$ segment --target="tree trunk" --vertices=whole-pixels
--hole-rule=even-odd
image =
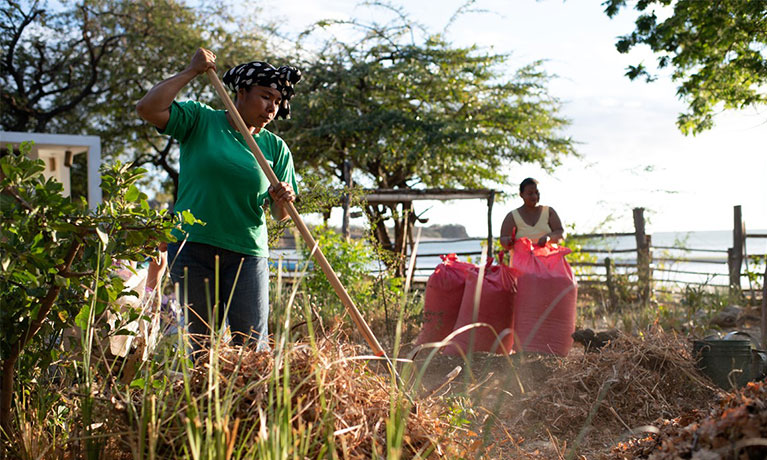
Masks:
[[[403,202],[401,211],[397,213],[397,208],[398,204],[394,204],[392,208],[387,208],[391,211],[394,230],[393,238],[391,238],[387,232],[384,220],[386,209],[382,210],[376,205],[367,205],[366,212],[369,220],[374,228],[374,235],[378,243],[383,249],[392,253],[393,258],[388,267],[395,267],[395,276],[404,276],[407,263],[407,251],[408,243],[412,243],[411,233],[417,218],[413,209],[412,202]]]
[[[407,219],[409,214],[409,210],[406,203],[402,203],[401,213],[397,216],[394,227],[395,231],[395,251],[397,256],[397,260],[395,272],[395,276],[404,276],[406,264],[405,261],[407,253]]]
[[[48,292],[42,300],[37,319],[30,322],[30,325],[26,333],[18,338],[16,342],[11,345],[11,349],[7,358],[3,362],[3,370],[2,383],[0,389],[0,425],[7,433],[10,427],[10,416],[15,374],[15,364],[27,343],[37,334],[45,320],[61,290],[61,287],[55,285],[50,287]]]
[[[381,248],[388,251],[392,251],[394,247],[386,230],[384,216],[385,211],[381,211],[376,205],[368,205],[365,209],[369,222],[373,225],[375,238]]]
[[[343,199],[343,207],[342,234],[347,243],[350,239],[350,194],[345,192]],[[351,162],[348,160],[344,160],[343,165],[343,180],[347,188],[351,188],[353,184],[352,183],[351,172],[352,174]]]
[[[15,364],[18,358],[18,355],[14,356],[10,356],[6,359],[2,361],[2,380],[0,383],[0,426],[7,436],[10,434],[10,418],[14,381]]]
[[[61,290],[59,285],[51,285],[46,294],[41,300],[37,318],[31,321],[26,333],[18,338],[16,342],[11,345],[10,351],[2,366],[3,372],[0,390],[0,426],[8,433],[10,426],[10,416],[15,374],[15,365],[20,355],[25,347],[41,328]],[[81,243],[74,242],[65,257],[64,264],[59,267],[59,275],[65,275],[69,270],[81,248]]]

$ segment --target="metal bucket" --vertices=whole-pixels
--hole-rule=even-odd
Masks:
[[[762,350],[752,349],[752,376],[754,380],[761,380],[767,377],[767,351]]]
[[[741,387],[754,378],[751,342],[747,340],[695,340],[693,344],[693,356],[696,361],[698,369],[706,375],[719,387],[728,390]]]

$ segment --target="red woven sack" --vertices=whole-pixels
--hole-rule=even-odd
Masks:
[[[455,254],[441,256],[443,263],[437,266],[434,272],[428,279],[425,292],[423,328],[416,340],[416,344],[441,341],[452,331],[461,305],[461,300],[468,272],[478,270],[475,265],[465,262],[459,261]]]
[[[518,274],[517,292],[514,298],[514,329],[516,336],[515,351],[548,353],[563,356],[567,355],[573,343],[571,335],[575,328],[577,291],[577,285],[571,268],[564,257],[571,252],[569,248],[549,243],[542,247],[535,245],[527,238],[521,238],[515,242],[512,265]]]
[[[448,355],[467,354],[469,350],[491,352],[502,354],[511,354],[514,337],[512,333],[513,321],[512,307],[516,281],[513,270],[504,265],[488,265],[485,271],[477,314],[476,322],[489,324],[493,329],[483,326],[470,329],[459,334],[451,340],[451,344],[444,349],[443,353]],[[462,298],[460,310],[454,328],[456,330],[462,327],[473,323],[475,302],[475,294],[478,281],[478,272],[473,272],[468,275]]]

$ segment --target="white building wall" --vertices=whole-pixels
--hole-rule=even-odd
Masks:
[[[100,182],[101,149],[100,138],[96,136],[90,136],[55,134],[12,132],[0,131],[0,145],[3,149],[9,143],[17,147],[22,143],[28,141],[33,141],[34,145],[30,156],[35,159],[44,159],[46,166],[45,177],[53,177],[64,185],[64,195],[69,196],[71,192],[70,168],[65,166],[66,151],[71,151],[72,155],[87,154],[88,196],[89,208],[94,209],[101,203],[102,197]]]

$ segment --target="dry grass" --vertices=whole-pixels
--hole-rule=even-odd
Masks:
[[[621,443],[613,449],[613,459],[648,458],[659,460],[686,458],[733,460],[746,459],[764,459],[767,455],[767,384],[763,382],[752,382],[737,392],[725,395],[710,411],[693,411],[673,419],[665,419],[659,423],[659,433]]]
[[[655,329],[639,337],[623,335],[598,352],[586,353],[576,348],[565,358],[537,358],[529,362],[522,358],[516,370],[516,376],[495,380],[502,385],[494,389],[484,388],[482,394],[504,395],[490,401],[485,396],[477,404],[478,422],[491,429],[488,456],[495,458],[575,458],[581,454],[591,459],[607,456],[610,449],[622,436],[637,428],[651,424],[660,418],[674,417],[697,408],[708,407],[719,391],[696,371],[689,353],[690,345],[686,340]],[[526,366],[547,366],[547,372],[525,372]]]
[[[279,394],[287,387],[290,393],[290,423],[294,431],[316,442],[308,458],[316,458],[324,447],[334,445],[339,458],[372,458],[376,453],[386,459],[387,425],[392,410],[401,412],[394,417],[405,421],[402,458],[425,456],[433,451],[435,455],[461,451],[461,444],[453,441],[450,435],[453,431],[442,415],[443,409],[436,400],[420,402],[412,408],[393,384],[385,371],[378,373],[371,371],[379,366],[369,363],[369,357],[360,357],[361,350],[336,338],[319,340],[316,350],[307,344],[291,345],[282,357],[271,352],[260,352],[247,348],[223,346],[217,353],[219,366],[216,372],[219,392],[233,391],[233,403],[228,415],[229,428],[237,443],[243,442],[242,436],[250,436],[253,442],[266,435],[266,430],[276,421],[269,418]],[[197,361],[198,365],[192,370],[190,390],[198,399],[211,394],[209,356],[203,355]],[[179,452],[184,441],[184,425],[176,423],[166,427],[159,451]],[[174,417],[180,422],[184,419],[185,398],[183,381],[179,380],[165,402],[167,406],[178,407],[179,411]],[[201,420],[214,415],[203,412],[198,415]],[[285,386],[276,389],[275,383]]]
[[[586,354],[578,347],[567,357],[475,355],[471,373],[464,371],[456,380],[433,394],[425,390],[413,407],[399,394],[384,365],[359,355],[365,352],[338,335],[320,339],[315,348],[303,343],[293,344],[280,354],[223,346],[216,355],[218,366],[214,373],[205,364],[210,356],[202,356],[185,386],[182,378],[173,381],[162,395],[164,407],[172,409],[158,416],[157,458],[172,458],[184,449],[189,390],[201,410],[197,415],[201,421],[215,419],[204,400],[210,397],[216,384],[221,394],[231,389],[230,406],[225,418],[226,438],[239,445],[253,445],[275,424],[275,399],[281,394],[289,394],[289,429],[313,442],[307,458],[329,455],[320,450],[332,448],[340,458],[387,457],[392,421],[400,421],[404,432],[401,457],[543,459],[662,458],[686,457],[703,448],[719,454],[734,446],[755,451],[760,446],[745,446],[749,442],[762,442],[767,436],[767,391],[762,385],[734,397],[715,388],[695,370],[688,340],[655,328],[639,337],[622,335],[600,351]],[[137,427],[111,395],[101,394],[97,400],[99,420],[109,432],[136,446]],[[454,357],[438,357],[427,372],[428,390],[444,382],[447,373],[462,362]],[[105,447],[109,458],[131,458],[129,445],[110,440]],[[660,434],[627,441],[633,428],[652,430],[656,426]],[[152,397],[139,398],[133,391],[135,409],[152,401]],[[469,423],[455,423],[458,416]],[[762,458],[726,456],[722,458]],[[37,451],[30,443],[28,452]]]

